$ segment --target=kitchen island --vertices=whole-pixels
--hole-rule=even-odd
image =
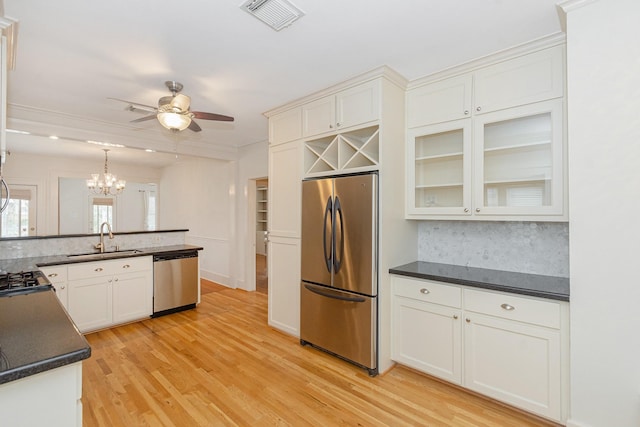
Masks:
[[[0,407],[3,425],[18,426],[46,425],[51,426],[80,426],[82,419],[82,360],[90,358],[91,348],[75,326],[60,303],[51,286],[43,286],[34,291],[0,297]]]

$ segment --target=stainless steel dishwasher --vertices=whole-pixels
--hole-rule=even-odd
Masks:
[[[198,250],[188,250],[154,255],[154,282],[153,317],[159,316],[196,307],[198,300]]]

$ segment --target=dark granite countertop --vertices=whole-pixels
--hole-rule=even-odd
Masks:
[[[20,295],[4,296],[0,297],[0,384],[16,380],[86,359],[91,356],[91,348],[67,314],[50,286],[41,291]]]
[[[448,283],[500,291],[564,301],[569,301],[569,278],[548,276],[487,269],[417,261],[408,264],[392,268],[388,271],[393,274],[418,278],[435,280]]]
[[[141,248],[130,248],[139,251],[133,254],[120,251],[122,254],[109,253],[107,257],[102,257],[96,252],[95,257],[85,258],[78,258],[68,257],[69,254],[24,258],[0,260],[0,270],[9,272],[32,271],[37,270],[41,267],[56,265],[71,264],[83,262],[104,261],[102,260],[154,255],[163,253],[184,251],[189,250],[203,250],[201,246],[183,245],[172,245],[168,246],[164,246]]]

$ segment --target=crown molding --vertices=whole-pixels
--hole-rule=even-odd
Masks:
[[[204,136],[197,134],[192,135],[181,133],[177,135],[171,133],[158,126],[150,129],[141,129],[133,126],[96,120],[54,111],[13,104],[8,104],[7,128],[31,133],[39,135],[55,135],[61,139],[75,141],[81,143],[90,140],[124,145],[129,148],[140,149],[151,149],[158,152],[187,155],[225,160],[237,160],[239,155],[238,149],[234,146],[214,144]]]
[[[409,83],[407,89],[410,89],[458,75],[469,73],[483,67],[507,60],[530,53],[559,45],[566,45],[566,35],[562,32],[558,32],[537,39],[475,59],[414,80]]]

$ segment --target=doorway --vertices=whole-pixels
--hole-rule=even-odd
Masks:
[[[268,220],[268,179],[258,179],[256,182],[256,236],[255,245],[256,249],[255,253],[256,291],[263,293],[268,293],[268,281],[267,266],[268,246],[267,242]]]

